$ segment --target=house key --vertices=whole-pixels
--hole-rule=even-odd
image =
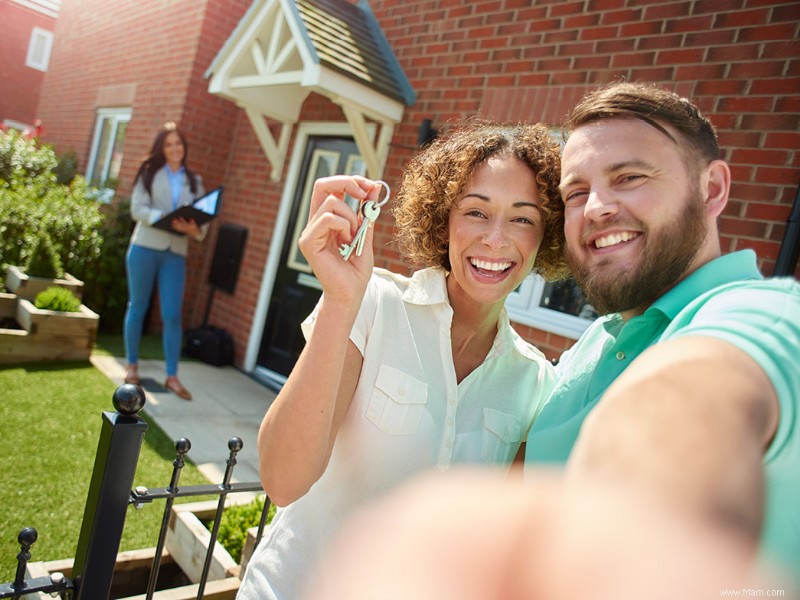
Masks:
[[[361,256],[366,237],[367,231],[370,224],[375,222],[380,214],[381,207],[388,202],[390,191],[389,185],[382,181],[378,181],[386,190],[386,195],[379,203],[371,200],[362,204],[360,209],[363,219],[361,224],[350,244],[342,244],[340,248],[340,253],[345,261],[349,259],[354,250],[357,256]]]

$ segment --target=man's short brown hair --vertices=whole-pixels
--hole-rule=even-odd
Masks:
[[[587,124],[608,119],[621,118],[638,119],[654,127],[678,145],[685,160],[699,162],[704,166],[711,161],[721,158],[716,132],[711,122],[701,114],[698,108],[687,99],[665,89],[649,83],[620,81],[608,85],[591,92],[584,96],[566,118],[565,128],[568,132]],[[666,125],[677,131],[681,139],[677,139],[666,129]]]

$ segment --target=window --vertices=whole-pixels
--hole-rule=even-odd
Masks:
[[[131,118],[131,109],[127,108],[122,109],[99,109],[97,117],[87,171],[86,178],[90,185],[101,190],[98,197],[101,201],[108,202],[113,198],[122,161],[125,136],[128,124]]]
[[[47,71],[53,40],[53,33],[37,27],[33,27],[26,59],[26,66],[42,71]]]
[[[573,279],[549,284],[537,275],[531,275],[506,299],[506,308],[512,321],[571,338],[578,338],[588,326],[598,316],[594,309],[588,302]]]

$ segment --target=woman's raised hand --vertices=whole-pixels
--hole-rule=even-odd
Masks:
[[[360,217],[343,201],[346,194],[361,202],[377,199],[382,188],[381,183],[359,176],[338,175],[318,179],[314,185],[311,198],[308,222],[299,239],[299,247],[321,284],[328,299],[345,302],[360,301],[371,273],[374,262],[372,246],[373,227],[368,227],[363,253],[359,256],[354,254],[345,262],[340,251],[342,244],[351,244],[360,224]]]

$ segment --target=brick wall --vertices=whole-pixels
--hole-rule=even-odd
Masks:
[[[26,58],[33,28],[38,27],[47,31],[54,31],[56,19],[29,8],[8,0],[0,0],[0,123],[6,119],[33,125],[37,116],[36,109],[45,73],[39,70],[26,66]]]

